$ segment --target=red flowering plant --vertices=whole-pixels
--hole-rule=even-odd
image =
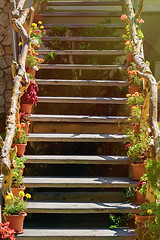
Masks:
[[[29,123],[30,122],[27,116],[29,116],[24,112],[20,112],[19,114],[21,125],[21,127],[23,127],[25,126],[21,123]]]
[[[15,232],[14,229],[10,229],[9,226],[10,223],[8,222],[4,223],[0,223],[0,239],[7,240],[16,240],[15,236]]]
[[[27,135],[26,135],[24,130],[22,129],[20,124],[17,124],[15,134],[13,141],[13,143],[18,144],[23,144],[27,143],[28,138]]]
[[[33,69],[37,71],[39,70],[38,64],[39,66],[39,64],[44,62],[44,60],[39,58],[38,57],[38,52],[37,54],[34,50],[28,49],[27,53],[26,62],[26,67],[25,65],[26,70],[29,69]]]
[[[30,84],[27,89],[24,93],[22,97],[21,98],[21,103],[24,104],[29,104],[34,105],[36,106],[38,99],[37,92],[39,91],[37,83],[36,85],[33,80],[30,80]]]
[[[44,30],[44,26],[43,26],[41,21],[39,21],[38,24],[34,23],[32,23],[32,26],[30,30],[31,43],[33,47],[36,46],[36,47],[40,47],[41,41],[42,43],[42,39],[43,35],[47,32]]]
[[[139,186],[137,190],[139,190],[139,192],[142,196],[143,192],[145,194],[147,190],[147,177],[145,173],[142,178],[141,176],[139,183]]]

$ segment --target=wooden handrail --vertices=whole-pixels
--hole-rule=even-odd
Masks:
[[[28,49],[30,42],[30,28],[32,24],[33,20],[34,10],[32,7],[28,9],[23,10],[23,7],[26,0],[20,0],[17,6],[17,8],[15,0],[11,1],[16,9],[10,14],[12,23],[13,29],[20,34],[22,43],[22,48],[21,52],[19,56],[18,62],[13,62],[12,66],[13,86],[13,94],[11,100],[11,105],[7,119],[6,136],[4,141],[0,137],[1,150],[0,161],[3,175],[4,175],[2,187],[2,193],[4,197],[10,189],[11,180],[12,178],[13,160],[16,150],[11,148],[14,135],[15,135],[16,124],[18,120],[19,116],[20,96],[22,95],[24,91],[27,87],[29,83],[26,73],[25,68],[25,63]],[[23,77],[23,87],[21,83]],[[28,21],[28,16],[29,18],[29,24]]]
[[[137,17],[139,17],[142,10],[143,2],[143,0],[139,0],[138,7],[138,9],[136,13],[134,13],[133,5],[131,0],[125,0],[126,6],[126,12],[128,19],[128,20],[130,27],[131,35],[132,39],[131,39],[133,46],[134,61],[139,69],[138,74],[139,76],[144,78],[145,80],[145,90],[146,94],[144,106],[142,112],[142,117],[143,121],[147,121],[149,124],[151,140],[152,145],[151,148],[151,152],[150,154],[153,159],[158,160],[159,156],[159,147],[158,138],[160,134],[159,128],[157,120],[158,91],[158,84],[156,80],[153,75],[149,66],[145,61],[141,52],[142,47],[141,49],[142,40],[139,40],[136,30],[136,26],[137,22],[136,21]],[[155,202],[155,198],[153,189],[151,187],[149,183],[147,187],[146,201],[149,202]]]

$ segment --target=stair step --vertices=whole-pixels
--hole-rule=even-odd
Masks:
[[[121,87],[124,86],[128,86],[129,84],[129,82],[127,81],[122,81],[114,80],[116,81],[108,80],[73,80],[57,79],[36,79],[36,83],[39,85],[52,85],[75,86],[107,86],[117,86]]]
[[[80,240],[84,239],[91,240],[113,240],[114,238],[117,240],[134,240],[136,237],[136,233],[135,235],[134,230],[128,229],[124,228],[126,229],[25,229],[23,234],[16,235],[16,239],[21,240],[32,240],[36,239],[37,240],[41,239],[46,240],[50,239],[59,240]]]
[[[79,28],[77,29],[82,28],[94,28],[98,26],[103,26],[107,28],[115,28],[124,29],[124,25],[120,24],[117,24],[114,23],[110,24],[43,24],[44,28],[46,29],[50,29],[51,27],[55,27],[59,26],[66,27],[70,29]]]
[[[127,136],[128,135],[120,134],[82,134],[72,133],[74,134],[64,133],[66,134],[62,133],[58,134],[59,133],[30,133],[28,137],[29,141],[32,142],[124,142],[124,141]]]
[[[62,41],[71,41],[76,42],[76,41],[80,42],[78,41],[89,42],[124,42],[124,39],[121,37],[65,37],[61,36],[57,37],[56,35],[56,37],[52,36],[45,36],[41,39],[44,41],[53,41],[58,39]]]
[[[57,55],[124,55],[125,53],[125,51],[123,50],[53,50],[55,51],[51,50],[37,50],[38,55],[39,54],[41,54],[45,55],[50,53],[53,52]]]
[[[104,97],[50,97],[44,96],[46,97],[40,96],[38,98],[38,102],[41,103],[68,103],[86,104],[126,104],[127,100],[126,98],[122,98]]]
[[[49,13],[45,12],[44,15],[44,17],[71,17],[120,17],[122,13],[121,11],[119,12],[59,12]]]
[[[68,214],[75,213],[123,213],[136,213],[139,211],[137,205],[136,205],[129,203],[118,203],[98,202],[51,202],[47,201],[41,202],[30,201],[28,205],[27,210],[29,213],[70,213]]]
[[[57,201],[59,202],[64,201],[71,202],[69,201],[80,202],[105,202],[107,198],[108,203],[109,202],[124,202],[127,200],[126,195],[124,192],[125,191],[107,191],[101,191],[101,189],[93,191],[95,189],[92,189],[92,192],[84,189],[83,191],[59,191],[54,192],[52,191],[44,191],[37,192],[39,191],[34,192],[33,197],[33,201]]]
[[[46,4],[49,6],[117,6],[122,4],[121,1],[52,1],[54,2],[50,1]]]
[[[43,122],[70,122],[68,123],[75,122],[93,123],[128,123],[128,118],[130,117],[120,116],[99,116],[75,115],[54,115],[36,114],[31,114],[33,115],[29,116],[28,117],[30,121]],[[36,82],[37,84],[37,80],[36,78]]]
[[[140,182],[138,182],[126,177],[125,178],[119,177],[24,177],[23,182],[26,187],[35,188],[42,188],[46,187],[51,188],[123,188],[134,187],[138,187],[139,183]]]
[[[26,158],[27,158],[27,162],[25,163],[44,164],[116,164],[114,165],[121,164],[130,164],[130,159],[126,156],[110,156],[106,155],[94,156],[86,156],[80,155],[82,156],[72,155],[31,155],[27,155]]]

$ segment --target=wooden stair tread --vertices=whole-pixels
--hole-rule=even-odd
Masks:
[[[38,98],[38,102],[41,103],[75,103],[96,104],[126,104],[127,100],[127,98],[122,98],[104,97],[57,97],[39,96]]]
[[[38,114],[31,114],[33,115],[29,116],[28,117],[30,121],[43,122],[77,122],[100,123],[118,123],[116,122],[124,123],[128,123],[128,118],[130,117],[122,116],[100,116],[82,115],[56,115]],[[36,82],[37,84],[37,81]]]
[[[124,86],[128,86],[129,84],[129,82],[127,81],[109,80],[73,80],[57,79],[36,79],[36,83],[39,85],[65,85],[65,86],[69,85],[87,86],[120,86],[120,87]]]
[[[50,6],[117,6],[122,4],[121,1],[48,1],[47,5]]]
[[[43,25],[45,29],[50,29],[48,28],[59,26],[68,27],[69,29],[76,28],[93,28],[97,26],[103,26],[107,28],[115,28],[124,29],[124,25],[120,24],[110,23],[112,24],[54,24],[50,23],[52,24],[43,24]]]
[[[38,141],[45,142],[43,141],[48,142],[124,142],[125,138],[126,140],[127,135],[121,134],[83,134],[71,133],[73,134],[67,133],[30,133],[28,137],[29,141],[32,142],[40,142]]]
[[[133,213],[138,212],[138,206],[130,203],[122,203],[94,202],[60,202],[42,201],[44,202],[36,201],[30,201],[27,208],[29,213]]]
[[[123,50],[37,50],[38,55],[39,54],[44,54],[42,55],[48,54],[52,52],[53,52],[57,55],[124,55],[125,53],[125,51]]]
[[[26,156],[27,160],[26,163],[35,163],[56,164],[130,164],[130,159],[126,156],[118,156],[98,155],[93,156],[89,155],[90,156],[84,155],[28,155]]]
[[[133,229],[24,229],[24,233],[16,236],[17,239],[21,240],[26,239],[24,240],[41,239],[45,240],[49,239],[64,240],[68,239],[73,240],[73,239],[80,240],[87,238],[88,240],[93,239],[100,240],[106,240],[104,239],[110,240],[114,237],[118,240],[124,240],[122,239],[130,240],[134,240],[136,236],[136,235]]]
[[[50,13],[46,12],[44,13],[44,17],[120,17],[122,13],[121,11],[117,12],[93,12],[95,11],[91,12],[80,12],[74,11],[76,12],[56,12]]]
[[[118,188],[137,187],[139,183],[138,182],[126,177],[24,177],[23,181],[25,186],[27,187],[31,187],[35,188],[38,187],[45,187],[72,188]]]
[[[57,37],[51,36],[43,36],[42,39],[44,41],[55,41],[53,40],[58,39],[64,41],[83,41],[83,42],[87,41],[92,42],[90,41],[95,42],[107,42],[105,41],[110,42],[124,42],[124,39],[121,37],[65,37],[61,36]]]
[[[119,70],[120,67],[124,69],[126,69],[126,66],[122,65],[98,65],[76,64],[39,64],[39,67],[42,69],[63,69],[61,70],[68,69],[73,69],[90,70]]]

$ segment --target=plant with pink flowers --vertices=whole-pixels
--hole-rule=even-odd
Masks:
[[[37,83],[36,85],[33,80],[30,80],[30,84],[27,89],[24,93],[22,97],[21,98],[21,102],[22,104],[26,104],[35,105],[36,106],[38,99],[37,92],[39,91]]]
[[[7,240],[16,240],[15,236],[15,232],[14,229],[10,229],[9,226],[10,223],[8,222],[4,223],[0,223],[0,239]]]
[[[44,30],[44,26],[43,26],[41,21],[39,21],[38,24],[34,23],[32,23],[32,26],[30,30],[31,44],[34,46],[40,47],[41,41],[42,43],[42,39],[43,35],[47,32]]]

